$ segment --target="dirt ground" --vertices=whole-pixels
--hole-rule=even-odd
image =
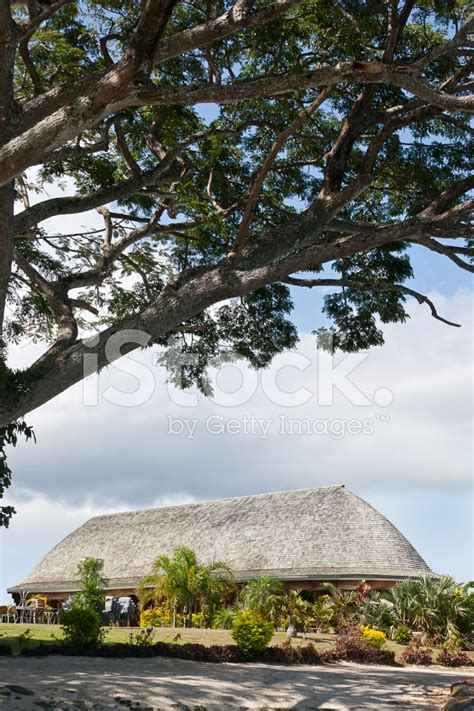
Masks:
[[[440,708],[445,703],[450,684],[472,674],[436,669],[401,668],[344,664],[320,666],[285,666],[254,664],[209,664],[156,657],[149,659],[113,659],[51,656],[43,658],[0,657],[0,707],[6,711],[75,711],[82,708],[103,711],[111,709],[189,709],[201,711],[215,709],[373,709],[377,710],[399,708],[421,709]]]

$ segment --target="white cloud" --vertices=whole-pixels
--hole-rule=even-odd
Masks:
[[[10,585],[18,584],[25,575],[40,559],[50,549],[71,532],[94,516],[126,510],[126,505],[117,506],[103,505],[86,499],[80,505],[72,506],[55,497],[50,497],[27,490],[17,489],[16,495],[9,500],[17,509],[11,528],[1,532],[0,541],[0,605],[3,598],[8,603],[5,591]],[[190,503],[194,500],[187,495],[176,494],[160,497],[149,503],[152,507]]]
[[[152,369],[157,384],[153,398],[139,407],[118,407],[100,398],[97,408],[82,405],[82,384],[74,387],[27,417],[38,435],[38,444],[21,444],[9,454],[15,480],[9,494],[19,511],[5,537],[4,567],[10,584],[18,581],[46,550],[93,514],[123,509],[345,482],[355,493],[409,499],[418,491],[428,495],[447,490],[465,497],[472,485],[470,444],[472,432],[471,373],[472,335],[470,328],[472,304],[469,292],[460,291],[451,297],[431,293],[442,314],[464,324],[462,329],[453,329],[432,319],[425,309],[410,303],[411,318],[407,324],[386,326],[386,345],[372,350],[350,377],[370,401],[380,387],[393,392],[393,403],[385,408],[372,405],[357,407],[337,393],[333,407],[318,406],[314,336],[303,334],[299,350],[312,363],[305,371],[287,368],[280,373],[280,386],[287,391],[305,387],[313,396],[304,406],[288,408],[272,403],[260,386],[247,404],[224,408],[200,396],[198,407],[186,408],[173,403],[164,384],[166,374],[154,364],[151,348],[132,356]],[[287,436],[278,433],[281,416],[325,423],[330,428],[342,422],[368,419],[373,422],[373,434],[349,434],[339,439],[334,434]],[[270,421],[268,437],[263,439],[258,427],[254,434],[212,434],[206,431],[206,422],[218,415],[227,426],[232,419],[242,424],[245,416]],[[111,366],[100,375],[100,393],[111,385],[123,390],[135,387],[134,379]],[[198,420],[193,438],[168,434],[168,418]],[[240,381],[227,369],[222,375],[223,385],[231,391]],[[25,365],[31,346],[13,354],[14,361]],[[447,569],[445,563],[434,561],[434,568]],[[387,423],[378,422],[378,415],[390,417]]]
[[[288,367],[282,370],[277,381],[284,391],[303,390],[312,394],[308,402],[298,407],[286,407],[273,403],[259,385],[254,396],[238,407],[225,407],[198,395],[198,407],[181,407],[169,397],[163,369],[153,365],[154,354],[150,348],[132,357],[151,369],[156,383],[154,395],[139,407],[117,407],[100,396],[98,407],[84,407],[82,385],[75,386],[28,417],[38,435],[38,445],[21,445],[10,454],[16,485],[79,505],[89,497],[92,502],[105,501],[110,505],[144,506],[157,497],[177,491],[204,498],[252,491],[344,482],[353,487],[366,486],[401,490],[420,487],[465,489],[471,485],[468,446],[472,415],[470,395],[471,369],[470,295],[461,291],[451,298],[433,294],[441,312],[465,323],[462,329],[452,329],[430,318],[418,305],[410,305],[412,319],[406,324],[386,327],[386,345],[372,350],[349,376],[366,400],[374,402],[374,393],[381,389],[393,393],[393,403],[387,407],[354,405],[336,391],[333,407],[318,404],[317,360],[313,336],[304,334],[298,350],[310,364],[304,371]],[[99,392],[111,394],[110,387],[128,391],[136,388],[135,378],[111,366],[99,377]],[[291,436],[281,434],[281,417],[308,421],[322,434]],[[243,428],[245,416],[268,421],[266,439],[257,423],[254,432],[234,434],[228,430]],[[369,420],[373,433],[338,435],[351,422]],[[240,380],[228,367],[219,380],[225,389],[235,389]],[[175,420],[174,430],[184,429],[182,436],[169,434],[168,418]],[[276,366],[292,360],[287,354],[276,360]],[[256,375],[243,368],[243,376],[253,382]],[[220,423],[227,429],[224,435],[214,433]],[[188,438],[189,427],[194,428],[194,438]]]

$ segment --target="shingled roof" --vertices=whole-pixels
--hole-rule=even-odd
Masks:
[[[92,518],[60,542],[41,560],[20,585],[10,588],[9,593],[25,588],[31,591],[48,592],[77,589],[75,570],[79,561],[87,556],[102,557],[109,588],[134,587],[139,579],[149,572],[153,560],[160,554],[171,554],[176,546],[187,546],[195,550],[200,561],[226,560],[239,580],[262,575],[273,575],[283,580],[368,579],[394,580],[431,574],[430,569],[414,548],[393,524],[366,502],[342,486],[326,487],[231,498],[222,500],[105,515]]]

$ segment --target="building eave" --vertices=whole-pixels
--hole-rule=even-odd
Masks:
[[[271,575],[284,582],[321,582],[338,580],[345,581],[357,581],[361,580],[383,582],[398,582],[408,578],[413,579],[420,579],[427,575],[426,571],[415,572],[411,571],[395,571],[373,572],[355,571],[342,573],[338,571],[314,572],[301,572],[295,573],[263,570],[236,574],[235,578],[237,583],[244,583],[250,580],[263,575]],[[15,585],[7,589],[8,594],[19,593],[26,590],[30,593],[73,593],[81,591],[80,582],[76,581],[62,581],[32,582]],[[105,591],[122,590],[135,590],[138,586],[139,578],[124,578],[122,579],[112,579],[108,580],[105,587]],[[440,577],[435,573],[431,573],[428,577]]]

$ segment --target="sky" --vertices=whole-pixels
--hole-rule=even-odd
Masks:
[[[413,253],[416,277],[409,285],[430,295],[442,316],[462,324],[462,328],[454,329],[431,318],[428,307],[409,301],[409,322],[384,327],[386,344],[362,354],[330,356],[317,351],[312,331],[323,323],[321,313],[322,293],[301,289],[293,293],[300,341],[296,349],[277,358],[270,368],[257,374],[240,362],[214,372],[214,397],[179,391],[167,384],[157,348],[137,352],[113,364],[98,377],[73,387],[27,417],[36,430],[37,443],[22,444],[8,454],[14,481],[6,499],[18,509],[9,528],[0,533],[0,601],[8,602],[7,587],[18,583],[51,547],[93,515],[107,512],[343,483],[394,522],[436,572],[449,574],[460,580],[473,579],[472,382],[472,294],[468,275],[438,255],[415,249]],[[16,367],[27,365],[41,351],[40,346],[25,342],[10,351],[10,363]],[[95,214],[68,217],[46,226],[66,232],[81,225],[100,224]],[[50,187],[50,195],[58,194],[58,188]]]

